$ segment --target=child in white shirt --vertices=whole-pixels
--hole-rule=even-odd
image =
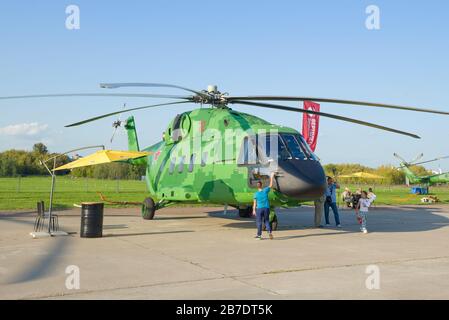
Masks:
[[[367,216],[371,203],[375,200],[375,196],[368,198],[368,194],[366,191],[362,191],[361,197],[356,207],[356,215],[358,220],[361,225],[361,231],[366,234],[368,232],[366,227],[367,223]]]

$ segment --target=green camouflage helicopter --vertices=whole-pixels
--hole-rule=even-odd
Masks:
[[[443,172],[436,174],[424,176],[417,176],[411,169],[411,167],[441,160],[449,158],[449,156],[440,157],[430,160],[420,162],[416,162],[423,157],[422,153],[413,160],[408,162],[398,155],[399,154],[394,153],[394,156],[400,160],[400,165],[399,169],[405,173],[406,179],[406,184],[408,185],[413,184],[417,184],[427,186],[432,186],[432,185],[449,183],[449,172]]]
[[[161,141],[149,147],[140,149],[133,117],[128,118],[124,126],[128,133],[129,150],[137,153],[133,156],[122,160],[134,164],[143,164],[147,166],[146,175],[149,197],[143,202],[142,215],[144,219],[153,219],[156,210],[179,203],[225,204],[237,208],[241,217],[250,217],[252,212],[251,208],[257,180],[267,184],[271,173],[276,172],[275,186],[274,191],[270,193],[270,203],[274,212],[274,207],[295,207],[305,202],[322,199],[326,186],[326,177],[318,157],[312,152],[302,136],[297,130],[273,124],[252,115],[233,110],[230,105],[244,105],[292,112],[312,114],[375,128],[420,139],[415,134],[359,120],[332,114],[264,102],[268,101],[311,101],[403,110],[448,115],[449,112],[386,104],[346,100],[295,96],[230,96],[219,91],[216,86],[208,86],[207,90],[199,91],[168,84],[146,83],[118,83],[116,84],[101,84],[101,88],[140,87],[156,87],[182,90],[189,95],[134,94],[118,93],[79,93],[0,97],[0,100],[10,99],[83,96],[92,97],[101,96],[163,98],[175,99],[171,102],[127,109],[98,116],[65,126],[73,127],[122,113],[157,107],[165,107],[189,103],[201,104],[201,108],[179,114],[169,123]],[[76,166],[77,160],[59,169],[65,169]],[[269,219],[277,225],[277,218],[273,213]],[[120,126],[122,121],[114,122],[114,127]],[[143,157],[138,151],[149,152]]]

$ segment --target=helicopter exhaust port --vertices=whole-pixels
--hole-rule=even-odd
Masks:
[[[210,93],[214,94],[219,93],[218,88],[218,86],[216,85],[208,85],[207,90],[208,93]]]

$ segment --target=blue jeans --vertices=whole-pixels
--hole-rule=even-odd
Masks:
[[[331,204],[326,201],[325,200],[324,206],[325,216],[325,220],[326,224],[330,224],[329,221],[329,208],[332,208],[332,212],[333,211],[336,224],[339,225],[340,223],[338,208],[336,203],[335,202],[331,203]]]
[[[268,208],[257,208],[256,213],[257,234],[257,236],[261,236],[262,234],[262,228],[263,222],[265,219],[265,223],[266,229],[270,234],[272,232],[270,223],[269,219],[270,209]]]

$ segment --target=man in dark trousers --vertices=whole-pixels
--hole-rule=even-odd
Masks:
[[[332,177],[328,177],[327,180],[327,187],[325,195],[326,197],[324,205],[325,217],[326,222],[326,226],[330,226],[329,217],[329,210],[331,207],[334,214],[335,222],[338,228],[340,228],[341,227],[337,203],[336,191],[341,187],[335,182],[334,181]]]
[[[263,220],[265,220],[266,229],[269,234],[269,238],[273,240],[273,237],[270,223],[269,218],[270,211],[270,207],[268,195],[270,191],[273,186],[273,182],[275,174],[276,173],[272,173],[270,177],[270,183],[268,187],[262,188],[262,181],[257,182],[258,191],[254,195],[253,209],[253,213],[256,217],[257,230],[257,234],[255,238],[262,241],[262,230]]]

